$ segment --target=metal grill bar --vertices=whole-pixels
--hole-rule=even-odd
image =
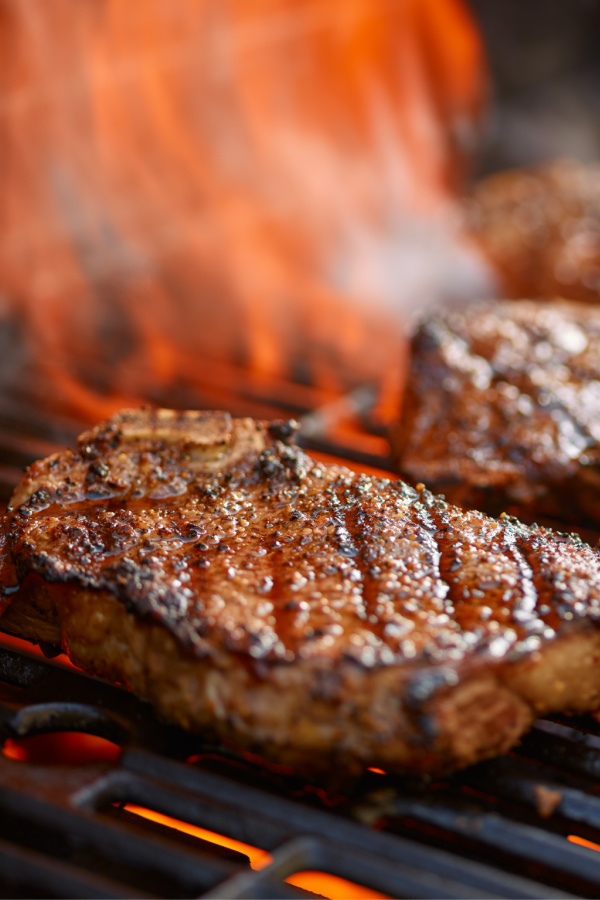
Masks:
[[[26,849],[4,841],[0,841],[0,884],[4,886],[3,896],[38,896],[62,898],[105,898],[109,900],[121,898],[136,898],[146,896],[136,890],[97,874],[92,876],[78,867],[55,860],[38,852]],[[7,887],[11,889],[10,893],[5,892]]]
[[[395,811],[398,816],[411,818],[433,825],[447,833],[466,838],[475,843],[520,860],[530,868],[532,864],[541,865],[548,872],[555,872],[554,880],[561,876],[560,881],[574,879],[593,895],[597,894],[600,886],[600,857],[594,853],[568,842],[563,838],[543,829],[518,822],[493,812],[471,811],[466,804],[452,804],[438,797],[430,801],[418,801],[398,798]]]
[[[170,843],[146,834],[141,837],[132,829],[120,823],[85,814],[68,803],[68,785],[64,785],[64,800],[62,804],[35,797],[32,783],[13,790],[7,787],[4,773],[0,810],[16,842],[34,849],[42,848],[47,855],[102,877],[107,873],[128,888],[136,887],[144,895],[194,897],[235,872],[234,864],[199,851],[193,853],[173,847]],[[53,781],[56,790],[56,774],[45,770],[44,777]]]
[[[405,884],[406,888],[402,895],[423,897],[438,896],[443,884],[449,885],[450,896],[538,896],[534,893],[523,893],[523,883],[514,893],[509,877],[500,876],[480,864],[440,853],[433,863],[429,849],[384,833],[368,830],[358,824],[327,812],[310,810],[301,805],[196,769],[175,764],[143,751],[126,753],[122,761],[123,767],[155,781],[150,795],[147,780],[119,784],[115,794],[115,784],[98,784],[99,796],[87,798],[86,803],[96,805],[107,800],[124,799],[206,827],[217,832],[225,831],[236,840],[253,843],[270,851],[283,841],[302,836],[309,836],[322,842],[327,849],[321,854],[324,858],[333,853],[332,835],[351,855],[349,862],[367,853],[382,874],[390,871],[389,866],[395,867],[395,885]],[[158,787],[159,781],[165,779],[183,789],[180,793]],[[372,884],[373,873],[369,871],[369,885],[385,893],[389,891],[389,884]],[[199,803],[197,809],[189,801],[189,796],[197,796]],[[344,877],[365,882],[353,875],[344,873]],[[257,831],[257,810],[260,810],[260,827]]]
[[[396,897],[555,897],[570,896],[528,878],[445,851],[434,851],[417,841],[369,827],[360,811],[372,800],[373,777],[352,787],[348,802],[335,812],[281,796],[274,790],[249,786],[233,775],[217,775],[183,762],[192,750],[215,752],[215,746],[157,722],[149,706],[119,689],[77,673],[9,651],[2,652],[4,679],[0,700],[0,736],[17,738],[54,729],[75,727],[121,741],[126,745],[118,764],[58,768],[28,765],[0,758],[0,839],[14,842],[26,852],[42,852],[65,869],[65,897],[74,871],[123,885],[122,894],[190,896],[299,896],[297,889],[281,885],[281,879],[300,869],[321,869]],[[135,803],[275,853],[273,863],[261,872],[253,872],[237,860],[214,856],[202,843],[192,851],[154,834],[139,834],[136,828],[103,812],[119,802]],[[441,799],[418,808],[400,781],[382,778],[396,810],[432,819],[449,834],[460,834],[455,812]],[[499,849],[523,841],[523,826],[510,836],[510,823],[496,823],[488,812],[478,818],[484,823],[483,840]],[[546,833],[543,822],[528,834],[528,844],[549,849],[534,856],[547,875],[556,868],[558,837]],[[576,862],[591,883],[597,876],[598,864],[590,862],[590,853],[570,846],[559,869],[568,875]],[[76,890],[82,896],[97,896],[90,890],[82,879]],[[116,894],[107,883],[97,893]],[[462,824],[466,833],[474,817]]]
[[[331,842],[324,843],[308,839],[299,839],[284,846],[275,854],[272,865],[259,874],[251,873],[239,874],[212,892],[210,896],[214,898],[233,898],[263,895],[255,892],[265,883],[272,882],[275,875],[282,879],[297,871],[325,869],[332,874],[340,874],[345,878],[367,883],[377,890],[393,896],[410,897],[444,898],[490,898],[498,895],[451,879],[404,864],[385,863],[380,858]],[[515,879],[513,887],[518,884],[519,890],[515,893],[506,893],[507,897],[529,897],[524,880]],[[503,888],[508,887],[508,880],[504,880]],[[566,896],[560,894],[551,896]]]
[[[593,829],[600,829],[600,797],[588,793],[590,786],[590,782],[567,773],[530,760],[521,759],[514,755],[487,762],[484,766],[476,766],[462,774],[460,779],[461,783],[486,792],[492,784],[495,796],[511,801],[517,801],[525,806],[534,814],[539,810],[539,790],[552,792],[556,799],[556,805],[552,812],[552,820],[554,824],[559,816],[564,823],[563,832],[572,831],[583,824],[589,825]]]
[[[550,765],[556,765],[570,772],[597,779],[600,775],[600,736],[554,721],[539,721],[521,741],[521,752]]]

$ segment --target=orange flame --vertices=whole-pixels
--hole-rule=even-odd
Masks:
[[[178,396],[212,398],[220,385],[214,366],[233,364],[271,376],[299,374],[333,393],[363,381],[399,382],[403,334],[396,309],[408,274],[396,261],[406,225],[444,209],[464,171],[465,145],[475,126],[483,98],[482,53],[479,38],[462,0],[148,0],[142,5],[121,0],[86,5],[70,0],[6,0],[2,3],[0,133],[3,173],[0,189],[0,278],[3,294],[0,315],[15,317],[25,342],[0,388],[30,384],[55,405],[93,421],[139,399],[177,402]]]
[[[388,895],[383,894],[335,875],[319,871],[307,871],[299,872],[285,879],[289,883],[303,889],[333,900],[389,900]]]
[[[60,732],[32,736],[25,738],[5,741],[1,752],[7,759],[41,765],[84,765],[100,762],[115,762],[120,752],[118,745],[97,736],[73,732]],[[274,860],[270,853],[262,849],[172,817],[134,804],[126,804],[123,809],[135,815],[208,842],[234,850],[247,856],[251,867],[258,871],[269,865]],[[294,873],[284,880],[289,883],[333,900],[385,900],[385,895],[326,872],[312,870]]]
[[[576,844],[596,851],[600,851],[600,844],[598,844],[576,835],[568,835],[567,838],[569,841]]]
[[[273,857],[269,853],[258,848],[157,812],[132,804],[127,804],[124,808],[128,811],[147,819],[201,839],[242,853],[249,858],[251,867],[256,870],[260,870],[271,864]],[[294,874],[285,879],[286,882],[321,895],[332,900],[382,900],[386,900],[386,896],[337,876],[318,871],[307,871]]]
[[[34,644],[29,641],[8,633],[2,632],[0,635],[0,648],[5,648],[18,651],[42,659],[46,659],[43,652],[39,646]],[[65,654],[61,653],[51,660],[53,664],[73,669],[77,668],[71,662]]]
[[[56,765],[75,766],[103,762],[116,762],[122,750],[117,744],[97,736],[78,732],[57,732],[30,736],[23,738],[6,740],[1,748],[3,756],[16,761],[44,765]]]
[[[251,867],[256,870],[260,870],[272,862],[271,854],[254,846],[235,840],[211,831],[185,822],[152,810],[132,804],[126,804],[124,809],[139,816],[201,839],[240,852],[249,858]]]

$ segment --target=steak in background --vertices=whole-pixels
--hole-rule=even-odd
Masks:
[[[466,203],[466,220],[468,228],[477,240],[500,281],[503,296],[517,299],[558,297],[594,303],[600,299],[600,165],[563,161],[526,169],[516,169],[489,176],[476,186]]]
[[[600,308],[576,302],[506,301],[465,306],[424,319],[413,337],[410,369],[402,414],[391,436],[395,466],[410,482],[424,481],[431,490],[443,493],[450,502],[496,515],[506,510],[529,519],[544,516],[581,525],[600,524]]]
[[[27,472],[2,523],[2,626],[29,639],[62,645],[75,664],[89,672],[121,683],[152,703],[164,718],[193,730],[205,730],[305,773],[358,772],[371,764],[395,771],[443,772],[510,749],[537,715],[551,711],[586,711],[600,705],[600,553],[574,537],[454,508],[424,489],[315,462],[292,443],[290,425],[231,419],[226,413],[126,411],[81,436],[78,447],[34,464]]]

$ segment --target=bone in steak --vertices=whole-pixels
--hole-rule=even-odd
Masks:
[[[427,491],[381,477],[356,474],[341,466],[319,464],[292,444],[290,426],[231,419],[226,413],[126,411],[81,437],[77,448],[32,465],[17,490],[3,524],[3,627],[34,640],[61,644],[78,667],[121,683],[153,703],[162,716],[191,730],[206,730],[304,772],[380,766],[389,770],[445,771],[509,749],[537,715],[550,710],[584,711],[598,706],[600,639],[595,623],[600,612],[600,554],[574,537],[454,508]]]
[[[543,516],[587,525],[600,522],[600,309],[577,302],[509,301],[470,305],[433,315],[421,323],[412,342],[410,372],[400,420],[391,437],[398,470],[411,481],[424,481],[432,491],[442,492],[450,502],[496,515],[505,510],[530,519]]]

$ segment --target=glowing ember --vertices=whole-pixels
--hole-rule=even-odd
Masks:
[[[139,816],[201,839],[245,854],[249,858],[251,867],[256,870],[263,869],[272,862],[271,854],[258,848],[157,812],[132,804],[127,804],[123,809]],[[384,900],[387,896],[333,875],[318,871],[307,871],[294,874],[285,879],[286,882],[321,895],[332,900],[380,900]]]
[[[4,632],[0,632],[0,648],[5,648],[27,654],[36,657],[44,659],[48,661],[41,648],[37,645],[13,635]],[[65,654],[61,653],[50,660],[53,664],[73,669],[77,671],[73,665]]]
[[[333,900],[387,900],[387,896],[339,877],[319,871],[303,871],[295,874],[285,879],[286,882],[306,890]]]
[[[576,835],[568,835],[567,838],[570,842],[596,851],[600,851],[600,844],[593,842]]]
[[[249,858],[251,867],[256,870],[260,870],[269,864],[272,860],[271,854],[258,848],[199,827],[157,812],[132,804],[128,804],[123,808],[127,811],[139,816],[201,839],[240,852]]]
[[[7,758],[22,762],[41,765],[63,765],[67,766],[84,765],[101,762],[116,762],[122,749],[112,742],[100,737],[76,732],[58,732],[54,733],[35,735],[19,739],[7,739],[2,747],[2,754]]]

